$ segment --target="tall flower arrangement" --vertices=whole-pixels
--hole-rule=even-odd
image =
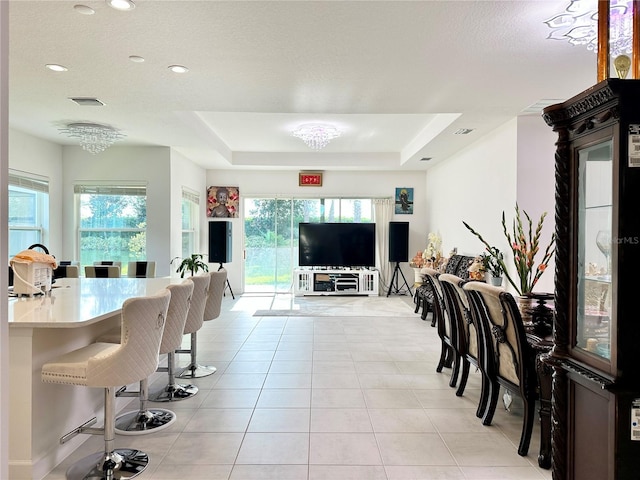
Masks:
[[[555,234],[553,234],[549,243],[545,248],[542,258],[536,266],[536,256],[540,251],[540,237],[547,212],[542,213],[534,231],[532,218],[516,204],[515,209],[516,215],[510,228],[508,229],[504,211],[502,215],[502,223],[503,231],[513,254],[513,259],[518,277],[517,282],[509,275],[503,257],[497,255],[498,250],[492,246],[476,231],[465,222],[462,224],[486,246],[488,252],[502,267],[509,282],[521,296],[532,292],[534,287],[546,269],[549,261],[555,250]],[[522,220],[521,211],[526,220]]]

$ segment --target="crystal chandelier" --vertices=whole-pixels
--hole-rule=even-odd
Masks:
[[[590,50],[597,52],[598,36],[598,0],[571,0],[564,13],[559,14],[544,22],[553,30],[546,38],[558,40],[566,40],[573,45],[584,45]],[[632,6],[633,0],[610,0],[610,53],[613,58],[632,53]]]
[[[325,124],[304,124],[292,131],[292,135],[303,140],[307,146],[315,150],[319,150],[325,147],[331,140],[340,136],[341,132],[336,127]]]
[[[83,149],[93,154],[99,153],[110,147],[113,143],[127,137],[118,130],[110,126],[93,123],[71,123],[59,131],[66,133],[69,137],[80,139],[80,144]]]

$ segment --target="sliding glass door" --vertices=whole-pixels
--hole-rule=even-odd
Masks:
[[[329,198],[307,199],[281,198],[245,198],[244,238],[245,260],[244,291],[248,293],[284,293],[292,291],[293,271],[298,265],[298,226],[300,222],[332,222],[367,223],[373,221],[372,199],[351,199]]]

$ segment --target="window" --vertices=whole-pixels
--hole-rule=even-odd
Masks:
[[[198,253],[199,245],[198,239],[199,237],[199,195],[183,187],[182,194],[182,258],[187,258],[194,253]]]
[[[95,261],[120,261],[122,265],[122,275],[126,275],[127,263],[131,261],[146,260],[146,185],[132,184],[128,185],[75,185],[74,189],[76,196],[78,216],[78,231],[79,259],[82,266],[91,264]]]
[[[48,180],[15,171],[9,171],[8,182],[8,194],[9,258],[14,256],[21,251],[36,243],[46,244],[48,240],[49,216],[49,184]]]

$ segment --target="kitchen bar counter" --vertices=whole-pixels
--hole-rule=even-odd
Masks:
[[[98,425],[102,424],[104,394],[102,389],[42,383],[41,378],[42,365],[56,356],[92,343],[98,336],[119,324],[122,304],[127,298],[152,295],[171,283],[180,283],[184,279],[164,277],[148,279],[124,278],[66,278],[57,280],[50,294],[32,297],[10,298],[8,302],[10,373],[9,473],[12,480],[27,479],[40,479],[89,437],[85,435],[79,435],[64,445],[60,445],[59,438],[94,417],[98,417]],[[131,399],[120,399],[117,408],[122,408]]]

